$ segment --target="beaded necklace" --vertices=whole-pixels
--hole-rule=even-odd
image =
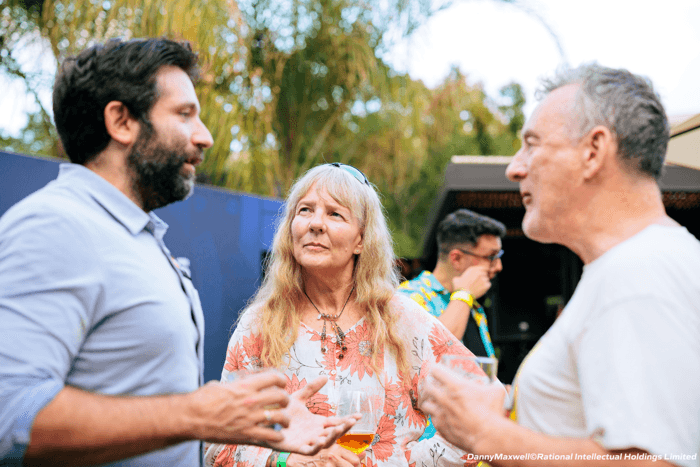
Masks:
[[[332,315],[321,312],[308,295],[304,289],[304,293],[309,301],[318,313],[317,320],[323,319],[324,323],[321,335],[322,345],[321,350],[324,354],[327,350],[326,341],[326,325],[327,321],[330,321],[336,336],[338,345],[341,349],[341,353],[337,357],[342,360],[344,356],[343,352],[347,351],[347,348],[344,344],[345,335],[342,330],[338,325],[336,321],[340,318],[354,290],[354,286],[353,286],[340,312],[336,315]]]

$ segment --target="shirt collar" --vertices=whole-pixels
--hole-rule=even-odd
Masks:
[[[422,272],[419,276],[420,280],[425,284],[429,286],[434,292],[441,294],[448,293],[444,287],[431,272],[426,270]]]
[[[58,179],[80,187],[92,198],[129,231],[132,235],[136,235],[145,229],[153,234],[157,239],[161,240],[167,231],[168,225],[153,213],[146,213],[122,192],[106,180],[91,170],[79,164],[67,163],[62,163],[59,167]]]

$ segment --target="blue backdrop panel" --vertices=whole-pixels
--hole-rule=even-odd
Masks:
[[[183,256],[190,259],[193,281],[200,294],[205,317],[205,380],[219,379],[225,357],[227,344],[240,311],[259,286],[262,268],[261,259],[271,244],[277,215],[282,204],[279,200],[256,197],[200,185],[196,187],[193,196],[186,201],[175,203],[155,211],[170,227],[164,239],[167,245],[175,257]],[[15,203],[57,177],[59,161],[0,152],[0,216]]]

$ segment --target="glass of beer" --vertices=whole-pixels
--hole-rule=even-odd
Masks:
[[[375,436],[378,420],[378,412],[379,401],[372,390],[357,390],[350,389],[341,391],[337,415],[343,417],[358,413],[362,415],[362,418],[354,424],[350,430],[337,441],[338,444],[356,454],[360,454],[370,446]]]

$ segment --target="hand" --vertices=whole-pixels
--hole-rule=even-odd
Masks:
[[[286,379],[281,373],[274,371],[265,371],[247,376],[230,383],[211,382],[187,396],[191,398],[191,414],[196,429],[194,439],[201,439],[211,442],[231,444],[253,444],[266,446],[270,443],[282,441],[285,437],[271,426],[276,423],[286,427],[290,425],[289,417],[284,410],[265,408],[271,406],[283,409],[289,405],[290,398],[284,389],[286,385]]]
[[[306,406],[306,402],[324,386],[328,377],[322,376],[310,382],[304,387],[291,395],[290,402],[285,412],[290,421],[288,427],[282,430],[283,439],[277,442],[269,443],[269,446],[278,451],[312,455],[318,453],[321,449],[333,446],[336,440],[349,430],[360,417],[359,413],[350,417],[326,417],[311,413]]]
[[[479,438],[481,433],[488,425],[493,420],[504,417],[503,405],[505,394],[503,386],[482,384],[464,377],[446,368],[435,366],[430,371],[431,377],[427,378],[422,400],[421,409],[430,416],[441,436],[451,443],[464,450],[471,451]]]
[[[484,265],[476,265],[468,268],[459,276],[452,279],[453,290],[463,289],[468,291],[476,300],[481,297],[491,288],[491,283],[489,275],[490,266]]]
[[[314,456],[306,456],[295,454],[290,455],[287,461],[288,467],[360,467],[366,453],[358,455],[348,450],[337,444],[333,444],[332,446],[319,452]]]

